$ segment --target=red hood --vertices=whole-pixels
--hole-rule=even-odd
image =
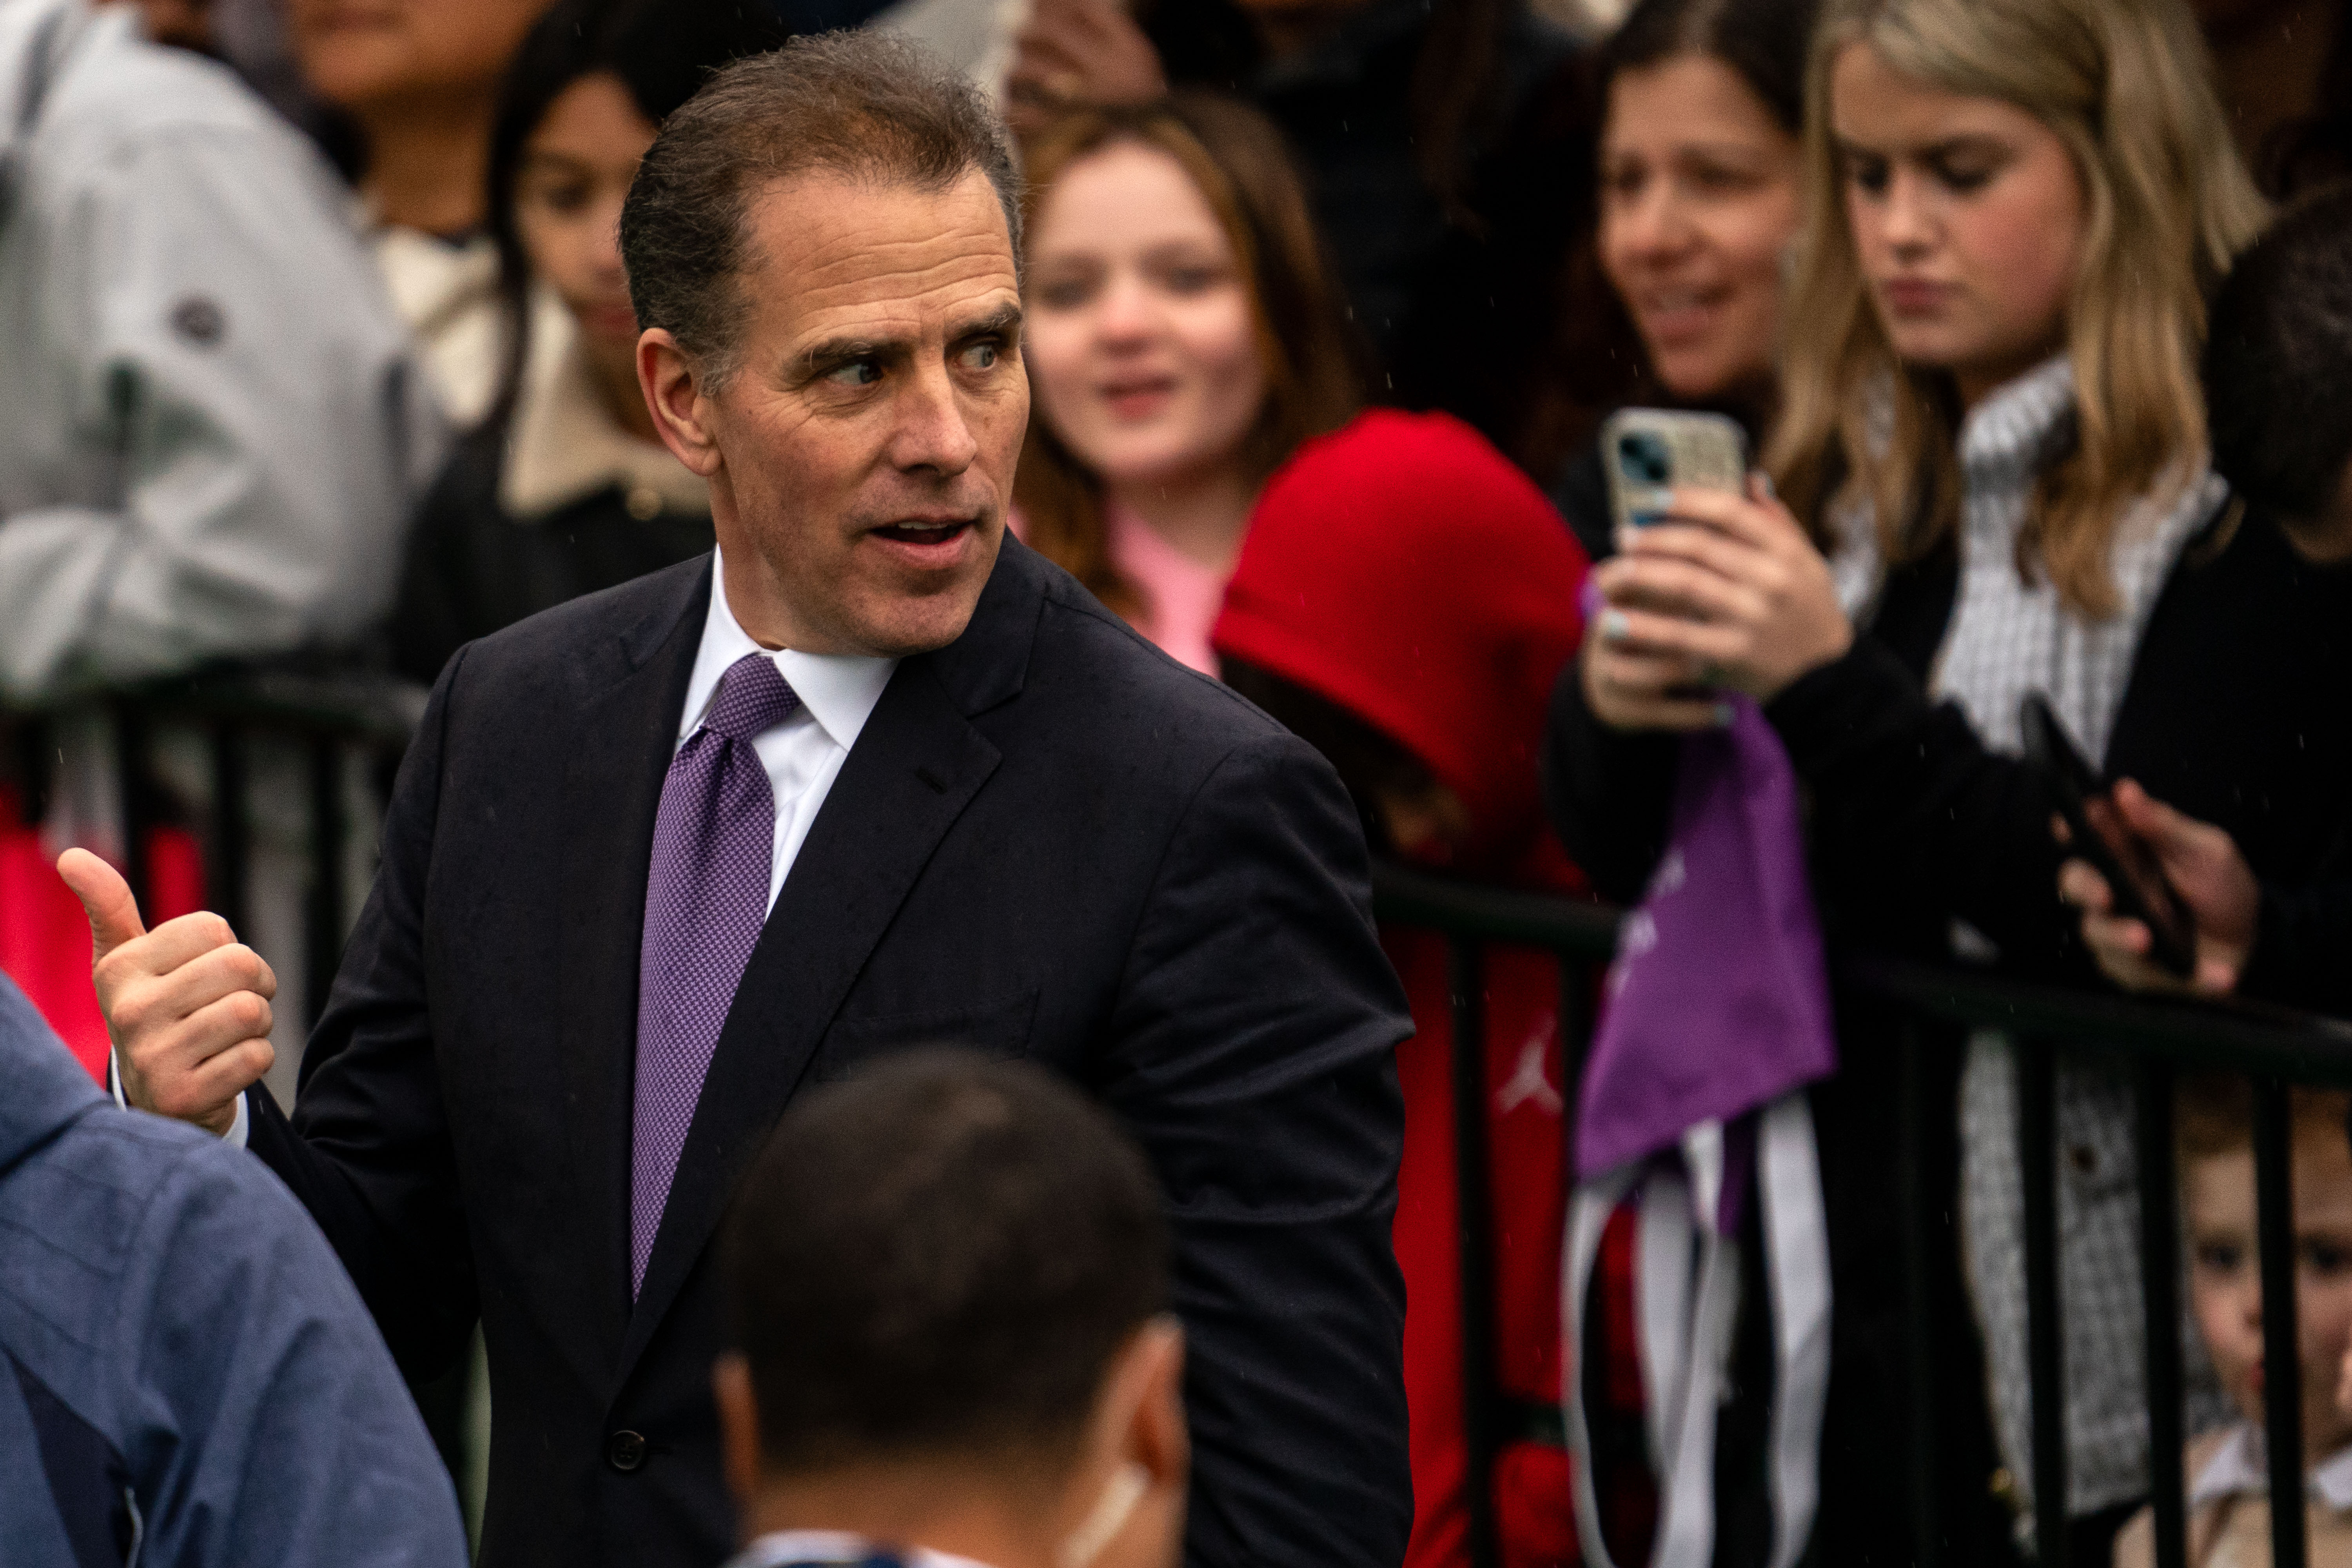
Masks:
[[[1465,803],[1476,831],[1468,861],[1553,881],[1567,866],[1543,826],[1537,765],[1551,689],[1582,637],[1579,595],[1589,563],[1564,521],[1531,481],[1474,430],[1448,415],[1371,410],[1334,434],[1307,442],[1269,482],[1256,506],[1213,638],[1219,651],[1303,687],[1346,709],[1402,745]]]

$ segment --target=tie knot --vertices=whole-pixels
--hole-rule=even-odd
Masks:
[[[786,720],[800,705],[800,699],[778,671],[772,657],[763,653],[743,656],[726,670],[704,723],[706,728],[730,740],[748,740]]]

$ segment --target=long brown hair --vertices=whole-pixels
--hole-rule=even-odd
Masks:
[[[1115,144],[1136,143],[1165,152],[1184,169],[1223,226],[1246,283],[1266,392],[1259,416],[1247,438],[1246,458],[1254,479],[1266,478],[1306,439],[1345,425],[1360,403],[1360,352],[1350,330],[1301,184],[1273,125],[1245,105],[1208,94],[1181,90],[1154,103],[1081,110],[1046,128],[1028,147],[1028,233],[1055,182],[1076,162]],[[1014,493],[1029,544],[1067,570],[1113,609],[1131,614],[1138,596],[1108,559],[1100,483],[1038,416],[1031,417]]]
[[[1830,0],[1814,39],[1807,92],[1806,208],[1788,313],[1780,417],[1767,464],[1788,503],[1820,529],[1832,507],[1867,504],[1889,563],[1918,557],[1955,528],[1961,499],[1956,445],[1960,405],[1949,374],[1901,364],[1866,294],[1848,223],[1829,114],[1832,64],[1847,45],[1865,41],[1895,69],[1958,94],[2002,100],[2035,115],[2068,145],[2085,192],[2084,249],[2067,311],[2066,336],[2075,390],[2077,438],[2071,452],[2041,473],[2019,545],[2020,571],[2045,573],[2068,607],[2091,617],[2113,613],[2110,542],[2138,500],[2179,491],[2206,456],[2208,436],[2197,371],[2208,294],[2264,216],[2214,96],[2200,39],[2181,0]]]

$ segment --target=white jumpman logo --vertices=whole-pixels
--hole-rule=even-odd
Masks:
[[[1545,1018],[1521,1047],[1511,1079],[1496,1092],[1496,1112],[1507,1114],[1532,1100],[1548,1114],[1558,1115],[1564,1110],[1561,1096],[1550,1084],[1547,1071],[1547,1049],[1552,1030],[1551,1019]]]

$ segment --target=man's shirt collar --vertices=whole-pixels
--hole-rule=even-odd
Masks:
[[[703,634],[689,681],[678,734],[681,742],[701,725],[725,671],[745,654],[760,653],[771,658],[810,716],[844,751],[853,748],[898,662],[892,658],[764,649],[745,632],[732,613],[726,598],[723,559],[714,549],[711,590]]]

